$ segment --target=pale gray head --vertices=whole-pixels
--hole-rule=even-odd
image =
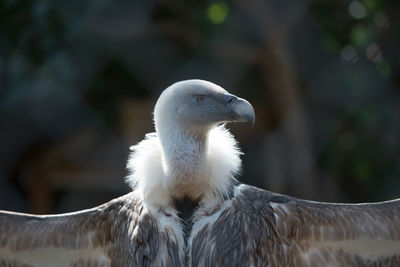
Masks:
[[[174,131],[180,129],[188,133],[198,134],[205,133],[214,126],[227,122],[243,122],[247,121],[254,125],[255,117],[254,109],[248,101],[231,94],[221,87],[208,81],[200,80],[187,80],[178,82],[165,89],[159,98],[155,107],[154,114],[155,127],[157,132],[162,135],[165,130],[173,128]]]
[[[163,178],[162,185],[169,194],[176,198],[187,197],[194,199],[207,195],[213,195],[215,191],[223,195],[227,190],[227,186],[241,164],[233,137],[224,129],[215,127],[219,124],[229,122],[243,122],[248,121],[253,124],[255,117],[254,110],[250,103],[229,93],[219,86],[205,80],[186,80],[174,84],[163,91],[156,104],[154,112],[154,119],[157,135],[161,145]]]

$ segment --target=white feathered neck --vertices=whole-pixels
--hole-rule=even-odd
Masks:
[[[163,148],[159,139],[156,133],[146,134],[145,139],[136,145],[131,147],[132,152],[128,161],[127,167],[130,171],[130,175],[126,179],[129,184],[145,202],[155,205],[161,206],[168,205],[172,197],[174,197],[173,186],[179,187],[179,182],[178,184],[169,179],[170,167],[165,159]],[[206,139],[204,155],[204,160],[200,171],[194,170],[196,174],[194,178],[198,180],[203,186],[193,184],[194,190],[200,190],[201,200],[205,205],[227,195],[231,184],[235,176],[239,171],[241,166],[241,161],[239,156],[241,153],[237,146],[236,141],[227,129],[222,126],[211,128]],[[190,146],[192,140],[180,140],[183,142]],[[187,159],[189,165],[190,157]],[[194,151],[197,148],[193,147]],[[187,169],[182,171],[188,171]]]

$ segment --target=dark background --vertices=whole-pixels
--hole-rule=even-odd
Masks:
[[[87,1],[50,1],[2,0],[0,8],[0,208],[35,213],[63,212],[86,208],[105,202],[130,190],[123,179],[127,173],[125,166],[130,146],[141,140],[145,133],[153,130],[151,112],[161,91],[175,81],[193,78],[209,80],[250,101],[256,109],[256,124],[253,128],[246,124],[229,125],[244,151],[241,181],[274,191],[309,199],[339,202],[378,201],[400,197],[400,33],[398,1],[368,0],[350,1],[336,0],[196,1],[113,1],[109,0]]]

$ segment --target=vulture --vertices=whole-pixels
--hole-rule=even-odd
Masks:
[[[234,138],[224,126],[228,122],[255,122],[255,111],[248,101],[231,94],[216,84],[202,80],[187,80],[175,83],[163,91],[155,105],[154,114],[155,133],[147,134],[143,140],[133,147],[127,165],[130,174],[126,178],[133,191],[97,207],[76,212],[57,215],[34,215],[4,211],[0,211],[0,266],[217,266],[400,266],[400,200],[365,204],[339,204],[308,201],[259,189],[239,182],[235,179],[241,167],[240,151]]]

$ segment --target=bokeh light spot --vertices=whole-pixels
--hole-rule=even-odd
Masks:
[[[207,16],[210,21],[215,24],[220,24],[224,22],[225,21],[229,11],[229,8],[227,4],[223,2],[215,2],[208,7],[207,12]]]
[[[341,58],[343,62],[354,62],[358,61],[357,51],[355,49],[352,45],[346,45],[346,46],[342,48],[340,52]]]
[[[369,45],[366,50],[366,58],[371,61],[375,63],[376,63],[380,62],[383,58],[382,52],[380,50],[377,44],[373,43]]]
[[[384,59],[377,64],[377,69],[380,74],[385,78],[389,78],[390,77],[392,72],[390,64]]]
[[[352,1],[349,6],[348,9],[349,12],[351,16],[357,19],[359,19],[364,18],[367,14],[366,10],[363,4],[362,4],[358,1]]]
[[[352,44],[356,46],[361,47],[367,44],[369,39],[369,35],[365,28],[362,26],[356,26],[352,28],[350,37],[351,37]]]
[[[388,18],[384,12],[382,11],[377,11],[374,16],[374,20],[375,24],[379,27],[388,27],[390,23],[389,22]]]

